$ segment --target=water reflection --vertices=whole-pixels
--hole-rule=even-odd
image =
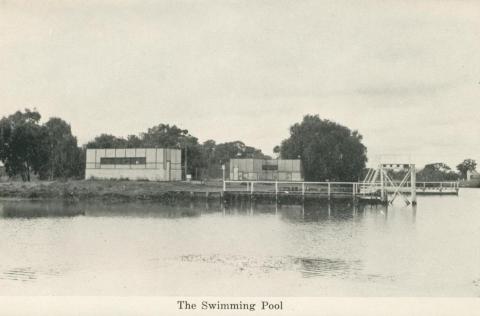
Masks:
[[[119,203],[75,203],[27,201],[0,201],[0,254],[0,294],[65,295],[235,295],[354,295],[480,295],[479,249],[480,231],[480,191],[473,191],[466,199],[425,197],[420,200],[417,207],[407,207],[398,203],[390,206],[355,204],[351,200],[300,204],[267,204],[246,202],[226,205],[202,202],[171,205],[151,202]]]
[[[281,218],[288,221],[315,222],[328,221],[359,221],[367,213],[374,213],[383,218],[388,218],[388,207],[381,205],[360,204],[349,201],[336,201],[332,202],[324,201],[308,202],[300,204],[276,204],[254,203],[247,204],[245,203],[232,204],[223,209],[224,215],[248,215],[252,216],[266,214],[277,215]]]
[[[154,217],[169,218],[192,217],[197,217],[203,214],[215,213],[221,211],[221,207],[219,203],[206,204],[203,202],[196,203],[190,202],[180,203],[173,205],[149,202],[117,203],[110,203],[94,202],[90,203],[53,201],[0,201],[0,217],[7,218],[20,218],[63,217],[85,216],[92,217]]]
[[[359,260],[352,261],[348,261],[340,259],[318,258],[296,258],[294,262],[300,265],[299,269],[304,277],[332,276],[345,278],[357,274],[362,270],[361,261]]]
[[[27,219],[29,218],[52,217],[70,217],[74,216],[85,215],[84,208],[79,204],[55,201],[43,202],[45,201],[9,201],[0,203],[0,217],[9,218],[23,218]]]
[[[359,221],[367,212],[374,213],[383,218],[388,218],[388,207],[379,205],[357,204],[350,201],[342,201],[328,202],[324,201],[314,202],[308,202],[301,204],[284,204],[246,203],[242,202],[226,206],[219,203],[189,202],[178,203],[174,205],[150,202],[114,203],[88,202],[76,203],[57,201],[1,201],[0,206],[0,217],[7,218],[25,218],[86,216],[91,217],[137,217],[146,218],[150,217],[167,218],[198,217],[209,214],[222,213],[226,216],[242,216],[275,215],[284,220],[289,221],[314,222],[328,221]],[[415,222],[416,205],[413,209],[413,217],[411,221]]]

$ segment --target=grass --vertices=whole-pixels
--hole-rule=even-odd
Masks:
[[[46,181],[24,182],[6,182],[0,183],[0,197],[5,198],[48,199],[57,199],[80,200],[94,199],[107,200],[169,200],[173,198],[180,198],[184,195],[190,195],[190,192],[217,192],[221,191],[221,182],[211,182],[202,184],[182,182],[164,182],[142,181],[116,180],[70,180],[68,181]]]

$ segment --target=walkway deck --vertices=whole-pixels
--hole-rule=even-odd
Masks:
[[[381,183],[347,182],[297,182],[275,181],[225,181],[223,189],[225,193],[235,194],[243,196],[247,195],[256,196],[290,196],[311,197],[332,199],[339,198],[353,198],[363,200],[376,200],[380,199],[382,187]],[[417,182],[415,192],[420,195],[458,195],[459,187],[457,182]],[[387,194],[402,193],[411,193],[410,182],[401,187],[394,183],[395,186],[382,186]]]

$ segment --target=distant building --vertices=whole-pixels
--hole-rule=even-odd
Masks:
[[[181,156],[181,150],[177,149],[151,148],[127,148],[125,149],[87,149],[86,154],[86,170],[85,175],[86,179],[96,178],[97,179],[121,179],[140,180],[163,181],[177,181],[182,179]]]
[[[301,161],[298,159],[286,159],[288,160],[280,159],[230,159],[229,169],[230,175],[230,180],[241,180],[264,181],[303,181],[301,165]]]
[[[466,179],[467,181],[476,180],[480,180],[480,172],[479,174],[476,170],[472,170],[474,171],[467,170]]]

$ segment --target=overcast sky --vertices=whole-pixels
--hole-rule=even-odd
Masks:
[[[288,128],[307,114],[317,114],[359,131],[363,136],[371,161],[384,154],[410,156],[415,163],[445,161],[453,167],[464,158],[480,159],[480,1],[406,1],[302,1],[298,0],[190,1],[24,1],[0,0],[0,117],[20,109],[37,107],[45,119],[51,116],[61,117],[70,123],[81,145],[101,133],[111,133],[120,136],[139,133],[158,123],[171,123],[187,129],[201,141],[213,139],[219,142],[238,140],[262,149],[267,154],[288,135]]]

